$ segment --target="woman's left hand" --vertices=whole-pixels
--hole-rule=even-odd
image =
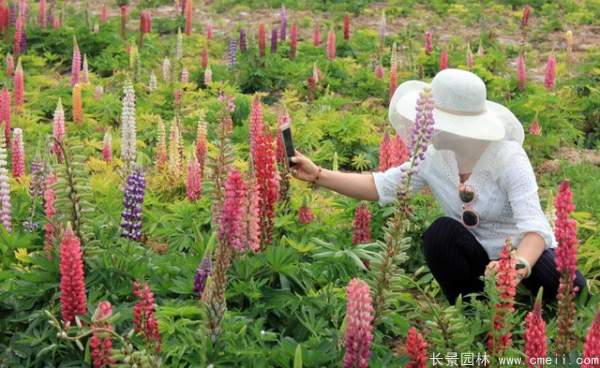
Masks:
[[[499,264],[499,261],[490,261],[486,267],[485,274],[485,276],[489,276],[491,272],[497,272]],[[526,271],[523,269],[519,269],[521,270],[517,270],[517,275],[516,280],[517,278],[517,284],[525,277]]]

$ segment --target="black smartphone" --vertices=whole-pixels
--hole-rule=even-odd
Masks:
[[[290,159],[295,156],[295,151],[293,143],[291,128],[290,124],[285,124],[285,125],[281,127],[281,134],[289,164],[291,167],[294,163]]]

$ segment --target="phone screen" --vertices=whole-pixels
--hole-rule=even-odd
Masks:
[[[292,158],[291,157],[295,156],[295,151],[292,137],[291,128],[289,124],[285,124],[287,125],[282,126],[281,130],[282,138],[288,160]]]

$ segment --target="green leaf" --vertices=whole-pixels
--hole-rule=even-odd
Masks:
[[[302,357],[302,353],[301,344],[298,344],[295,351],[294,365],[292,366],[295,368],[302,368],[303,366]]]

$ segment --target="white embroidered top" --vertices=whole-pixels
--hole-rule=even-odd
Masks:
[[[512,237],[513,247],[517,247],[526,232],[536,232],[544,239],[546,248],[555,248],[557,244],[549,221],[542,210],[539,199],[537,182],[528,156],[519,143],[505,140],[491,143],[482,154],[466,183],[476,193],[472,206],[479,215],[480,221],[476,227],[468,229],[485,249],[490,259],[497,259],[507,237]],[[463,204],[458,194],[459,178],[458,169],[453,150],[436,150],[431,144],[411,181],[411,189],[414,193],[427,185],[447,215],[460,221]],[[401,169],[405,164],[385,171],[373,173],[380,204],[392,203],[396,197],[396,190],[404,175]]]

